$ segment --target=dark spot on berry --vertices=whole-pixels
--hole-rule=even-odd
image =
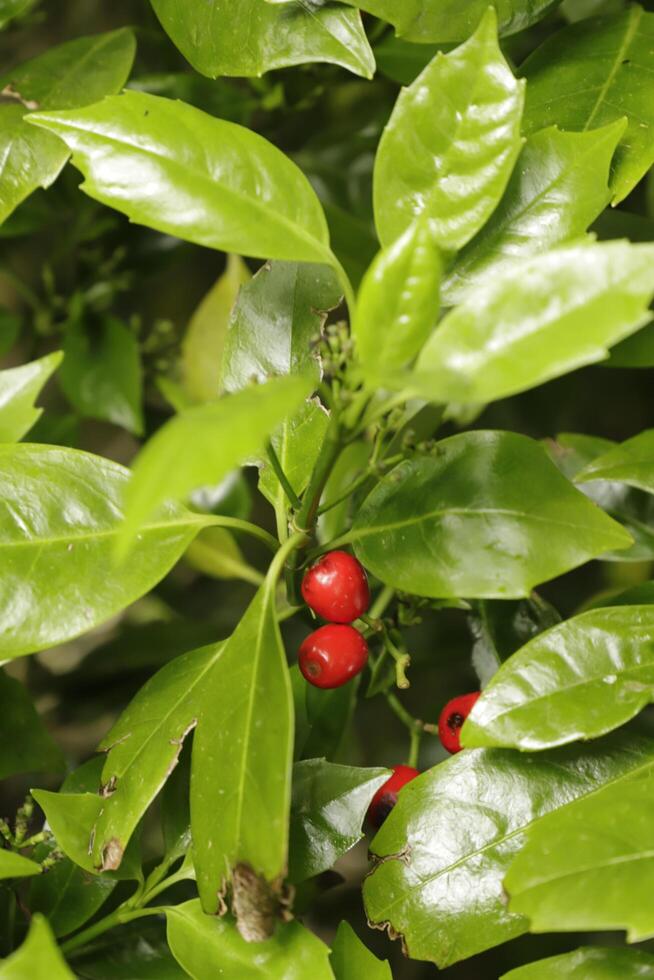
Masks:
[[[448,716],[447,723],[448,728],[453,732],[459,729],[463,726],[465,719],[463,715],[459,712],[455,712]]]
[[[397,794],[393,793],[384,794],[375,808],[375,820],[377,827],[381,826],[387,818],[397,802]]]
[[[307,663],[305,670],[312,677],[318,677],[322,674],[321,667],[316,663],[311,661]]]

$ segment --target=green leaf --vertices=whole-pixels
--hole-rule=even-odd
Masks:
[[[336,756],[347,735],[349,726],[356,703],[359,678],[355,678],[352,682],[335,689],[320,689],[306,683],[296,663],[289,669],[294,699],[296,724],[295,737],[295,756],[299,759],[312,759],[324,757],[331,761]]]
[[[551,980],[555,977],[559,980],[643,980],[654,975],[654,957],[645,951],[619,948],[581,947],[573,952],[551,957],[520,967],[503,975],[501,980]]]
[[[539,750],[565,744],[580,739],[595,738],[627,722],[654,698],[654,608],[650,605],[618,607],[589,611],[557,625],[532,640],[503,664],[475,705],[463,728],[462,744],[469,747],[503,746],[528,750]]]
[[[61,363],[63,354],[57,352],[21,366],[0,371],[0,442],[17,442],[29,431],[41,415],[43,410],[34,407],[34,403],[44,385]]]
[[[56,936],[65,936],[82,926],[99,910],[118,883],[117,875],[100,875],[86,871],[66,856],[58,860],[44,873],[30,883],[29,908],[44,915]],[[64,781],[59,794],[77,794],[98,789],[101,759],[94,759],[69,774]],[[51,855],[56,846],[53,841],[38,847],[35,855],[40,861]],[[88,828],[82,828],[82,834],[88,838]]]
[[[126,935],[122,930],[120,943],[111,942],[101,948],[76,956],[75,963],[80,975],[85,980],[135,980],[135,976],[140,980],[188,980],[189,975],[174,959],[162,935],[160,936],[158,922],[156,932],[152,929],[146,931],[143,927],[143,923],[138,923],[139,927]]]
[[[332,945],[331,958],[331,964],[335,980],[360,980],[364,977],[368,980],[392,980],[391,970],[387,961],[380,961],[370,952],[351,927],[344,919],[339,925]]]
[[[314,399],[306,402],[271,435],[271,442],[283,469],[295,493],[299,495],[305,490],[322,449],[329,422],[329,416],[319,401]],[[273,469],[269,462],[265,462],[261,468],[259,484],[259,488],[268,501],[282,512],[288,505],[286,494]]]
[[[0,961],[0,980],[24,980],[28,977],[32,980],[74,980],[74,975],[68,968],[64,959],[55,942],[47,922],[43,916],[36,914],[32,918],[28,935],[21,947],[7,959]]]
[[[654,292],[654,246],[624,242],[572,244],[512,263],[478,284],[463,303],[448,314],[424,347],[410,380],[399,377],[397,383],[431,400],[481,404],[524,390],[606,357],[610,346],[639,329],[649,320],[648,306]]]
[[[628,942],[639,942],[654,935],[654,914],[650,900],[654,879],[654,857],[652,852],[651,779],[644,777],[606,787],[591,797],[580,799],[531,827],[524,847],[513,861],[505,878],[505,886],[510,896],[509,911],[529,917],[531,932],[556,931],[617,930],[626,928]]]
[[[28,11],[34,0],[0,0],[0,29],[2,29],[13,19]]]
[[[206,687],[212,673],[224,652],[224,644],[215,644],[181,655],[164,667],[145,684],[100,744],[100,750],[109,753],[101,773],[105,796],[102,807],[92,822],[92,844],[89,857],[92,867],[110,868],[118,866],[133,832],[145,812],[176,765],[185,738],[197,723]]]
[[[132,221],[204,246],[253,257],[322,262],[331,262],[327,225],[319,201],[304,175],[283,153],[259,135],[239,125],[212,117],[190,105],[130,90],[83,110],[31,113],[28,121],[62,138],[73,154],[73,162],[87,178],[81,188],[95,199],[126,214]]]
[[[385,925],[401,935],[411,957],[433,961],[441,968],[528,931],[528,919],[507,910],[502,881],[511,860],[524,844],[526,828],[535,826],[547,813],[614,783],[623,790],[631,773],[654,773],[654,741],[620,733],[582,748],[571,747],[533,756],[523,756],[508,750],[467,750],[420,776],[403,789],[397,804],[373,841],[371,848],[380,861],[364,883],[364,898],[369,919],[375,925]]]
[[[228,392],[237,391],[251,384],[253,380],[261,382],[278,375],[303,374],[317,382],[322,374],[317,347],[328,312],[337,306],[341,297],[341,291],[333,272],[323,266],[304,263],[274,262],[265,265],[241,291],[229,322],[221,373],[221,387]]]
[[[206,485],[219,483],[231,470],[262,450],[265,439],[303,400],[311,392],[311,382],[301,376],[273,380],[222,398],[215,402],[192,407],[172,418],[152,437],[137,457],[125,500],[125,521],[121,538],[123,549],[133,538],[149,516],[166,499],[185,499],[193,489]]]
[[[601,126],[627,115],[629,123],[617,153],[611,184],[614,205],[624,199],[654,163],[654,78],[651,67],[651,50],[654,39],[654,16],[635,4],[617,14],[574,24],[551,36],[527,59],[521,68],[528,82],[525,121],[527,132],[533,132],[554,123],[567,130],[585,130]]]
[[[418,220],[391,247],[379,253],[362,282],[353,328],[359,359],[366,374],[374,378],[375,374],[403,367],[415,357],[436,324],[440,306],[440,292],[441,260],[439,251],[434,242],[432,226],[425,220]]]
[[[6,850],[0,850],[0,880],[15,878],[19,878],[28,877],[41,874],[41,868],[39,864],[19,854]]]
[[[536,133],[527,140],[500,204],[482,230],[458,255],[443,284],[444,301],[449,307],[463,301],[481,278],[493,275],[517,258],[545,252],[548,248],[581,236],[608,204],[610,197],[608,185],[610,164],[627,122],[622,118],[600,129],[584,133],[564,132],[552,127]]]
[[[341,298],[341,290],[332,270],[322,265],[276,262],[264,266],[241,291],[230,321],[224,354],[221,381],[225,391],[237,391],[255,380],[264,381],[277,375],[302,374],[317,383],[322,375],[317,347],[328,312],[337,306]],[[304,403],[272,433],[271,440],[280,462],[296,494],[301,494],[308,483],[328,425],[328,415],[316,400]],[[285,493],[264,452],[262,458],[259,488],[272,505],[282,513],[287,503]]]
[[[488,10],[475,34],[461,47],[446,55],[438,54],[410,87],[402,91],[380,142],[375,164],[374,181],[375,220],[382,245],[390,245],[421,215],[429,222],[433,241],[445,249],[457,249],[466,244],[485,223],[500,200],[521,148],[520,123],[524,98],[524,83],[516,81],[498,46],[495,14]]]
[[[654,558],[654,496],[616,481],[590,480],[580,484],[580,489],[592,500],[623,525],[635,540],[630,549],[608,552],[600,557],[606,561],[642,561]],[[594,460],[610,451],[616,444],[608,440],[571,433],[564,433],[557,436],[556,442],[550,442],[547,447],[551,458],[568,478],[576,480],[582,470]]]
[[[26,444],[0,446],[0,473],[4,505],[0,514],[0,658],[11,658],[43,649],[85,633],[106,620],[149,591],[177,561],[195,535],[210,520],[177,507],[168,506],[142,527],[129,565],[112,572],[112,556],[122,525],[122,502],[130,472],[110,460],[72,449]]]
[[[379,44],[375,45],[374,53],[379,71],[395,82],[405,86],[410,85],[441,49],[441,45],[425,44],[417,44],[402,39],[395,35],[385,34]]]
[[[276,616],[274,581],[269,575],[222,651],[214,670],[205,679],[198,728],[194,737],[191,783],[191,816],[194,858],[200,895],[205,911],[216,913],[220,894],[233,872],[247,867],[270,883],[285,873],[287,863],[293,741],[293,703],[285,653]]]
[[[603,480],[621,482],[654,494],[654,428],[643,432],[621,444],[611,448],[590,463],[577,474],[576,480],[581,483],[597,480]]]
[[[0,194],[0,222],[5,220],[21,202],[38,187],[47,187],[55,180],[68,158],[68,150],[55,136],[28,126],[24,119],[27,109],[66,109],[90,104],[106,95],[120,90],[129,76],[135,52],[135,40],[132,30],[124,28],[113,32],[73,40],[52,48],[0,77],[0,91],[9,88],[15,94],[16,104],[0,104],[0,156],[3,160],[2,187]]]
[[[389,770],[360,768],[331,764],[321,758],[296,763],[293,770],[293,788],[291,810],[289,878],[295,884],[331,868],[335,861],[363,838],[362,824],[373,795],[389,777]]]
[[[203,299],[191,317],[182,344],[182,369],[185,390],[193,402],[204,402],[214,400],[220,394],[220,379],[223,355],[230,316],[240,290],[250,279],[249,269],[240,257],[228,254],[226,269]]]
[[[294,0],[280,8],[273,7],[264,0],[241,0],[237,6],[229,0],[152,0],[152,5],[166,32],[196,70],[212,78],[219,76],[259,76],[272,69],[319,61],[337,64],[369,79],[375,71],[374,58],[357,12],[344,10],[335,3],[312,5]]]
[[[243,939],[231,919],[218,918],[204,914],[199,901],[194,900],[166,909],[168,941],[175,958],[194,980],[205,980],[209,977],[236,977],[240,980],[308,980],[334,980],[328,962],[329,950],[320,940],[296,921],[278,926],[274,936],[262,942],[250,943]]]
[[[47,731],[26,689],[15,679],[0,670],[0,743],[4,747],[0,756],[0,780],[18,773],[59,771],[65,766],[62,753]]]
[[[403,591],[434,598],[472,597],[483,598],[519,598],[528,596],[533,587],[613,548],[627,547],[631,540],[624,530],[593,505],[559,473],[538,444],[515,433],[478,431],[461,434],[439,442],[432,457],[417,457],[400,464],[385,477],[365,500],[347,537],[365,567],[385,583]]]
[[[350,4],[390,22],[395,28],[399,36],[418,43],[463,41],[470,36],[491,5],[495,9],[501,35],[509,35],[523,30],[543,17],[552,6],[556,5],[557,0],[466,0],[465,4],[457,0],[400,0],[345,0]]]
[[[87,792],[71,793],[61,792],[57,793],[40,789],[31,791],[34,798],[46,815],[48,824],[59,846],[70,860],[88,872],[96,873],[99,869],[95,867],[89,849],[90,831],[102,810],[103,798],[97,793]]]
[[[474,641],[472,653],[472,662],[482,687],[486,686],[503,663],[529,640],[558,623],[561,619],[556,610],[534,592],[529,598],[515,601],[482,600],[474,604],[473,610],[467,618]]]
[[[138,340],[132,331],[119,320],[111,316],[105,316],[93,323],[85,323],[81,315],[73,319],[66,330],[63,349],[64,361],[58,377],[62,389],[71,405],[82,417],[111,422],[137,435],[143,432],[142,393],[142,371]]]
[[[246,563],[240,548],[233,535],[223,527],[210,527],[203,530],[187,549],[184,560],[197,570],[208,576],[219,579],[242,579],[257,585],[261,584],[262,576],[252,567]]]

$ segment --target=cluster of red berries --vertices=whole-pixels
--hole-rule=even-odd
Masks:
[[[320,688],[335,688],[344,684],[360,673],[368,661],[368,646],[362,634],[350,624],[366,613],[369,607],[370,595],[365,569],[356,558],[344,551],[333,551],[323,556],[306,573],[302,582],[302,596],[309,607],[329,623],[316,630],[303,641],[299,655],[299,667],[306,681]]]
[[[311,633],[300,646],[299,667],[306,680],[314,686],[325,689],[339,687],[360,673],[368,661],[368,646],[362,634],[351,624],[367,612],[371,600],[365,569],[356,558],[344,551],[333,551],[323,556],[306,572],[302,584],[302,596],[309,607],[328,623]],[[438,726],[439,737],[445,749],[453,754],[461,750],[460,731],[480,692],[457,696],[447,703],[441,713]],[[393,767],[393,774],[378,790],[372,800],[368,812],[368,818],[373,827],[380,827],[396,803],[399,791],[421,772],[407,764]]]

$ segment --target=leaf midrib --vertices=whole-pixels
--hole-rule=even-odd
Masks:
[[[638,30],[643,11],[639,6],[635,5],[629,9],[625,34],[616,53],[614,62],[599,91],[594,105],[584,125],[584,130],[588,130],[607,95],[623,62],[626,53]]]
[[[371,535],[384,533],[419,524],[451,515],[464,515],[470,518],[501,515],[521,518],[525,520],[566,527],[577,531],[581,530],[596,533],[598,528],[583,524],[573,523],[532,513],[506,508],[469,508],[453,507],[445,510],[438,509],[416,517],[412,516],[401,520],[382,525],[376,525],[363,528],[354,528],[348,536],[348,541],[352,542]]]

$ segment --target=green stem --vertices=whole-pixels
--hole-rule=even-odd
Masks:
[[[391,692],[387,692],[386,695],[387,702],[395,714],[408,730],[410,737],[410,744],[407,765],[414,768],[418,768],[419,755],[422,737],[424,732],[424,725],[419,719],[415,719],[404,707],[399,700],[396,695]]]
[[[220,515],[207,515],[207,526],[216,526],[243,532],[257,538],[276,554],[279,546],[278,542],[273,535],[256,525],[250,522],[236,518]]]
[[[113,928],[145,916],[159,915],[165,913],[165,908],[160,907],[134,909],[120,908],[96,923],[83,930],[61,944],[62,952],[67,955],[86,945],[92,940]]]
[[[379,619],[383,614],[387,607],[394,597],[395,593],[395,589],[389,586],[384,586],[376,598],[369,611],[369,615],[374,619]]]
[[[274,448],[273,444],[269,441],[267,445],[267,454],[274,471],[290,503],[295,510],[299,510],[302,505],[300,500],[289,481],[284,471],[278,456]]]
[[[419,756],[422,737],[422,728],[415,727],[410,734],[410,748],[407,761],[407,765],[415,769],[418,769]]]

